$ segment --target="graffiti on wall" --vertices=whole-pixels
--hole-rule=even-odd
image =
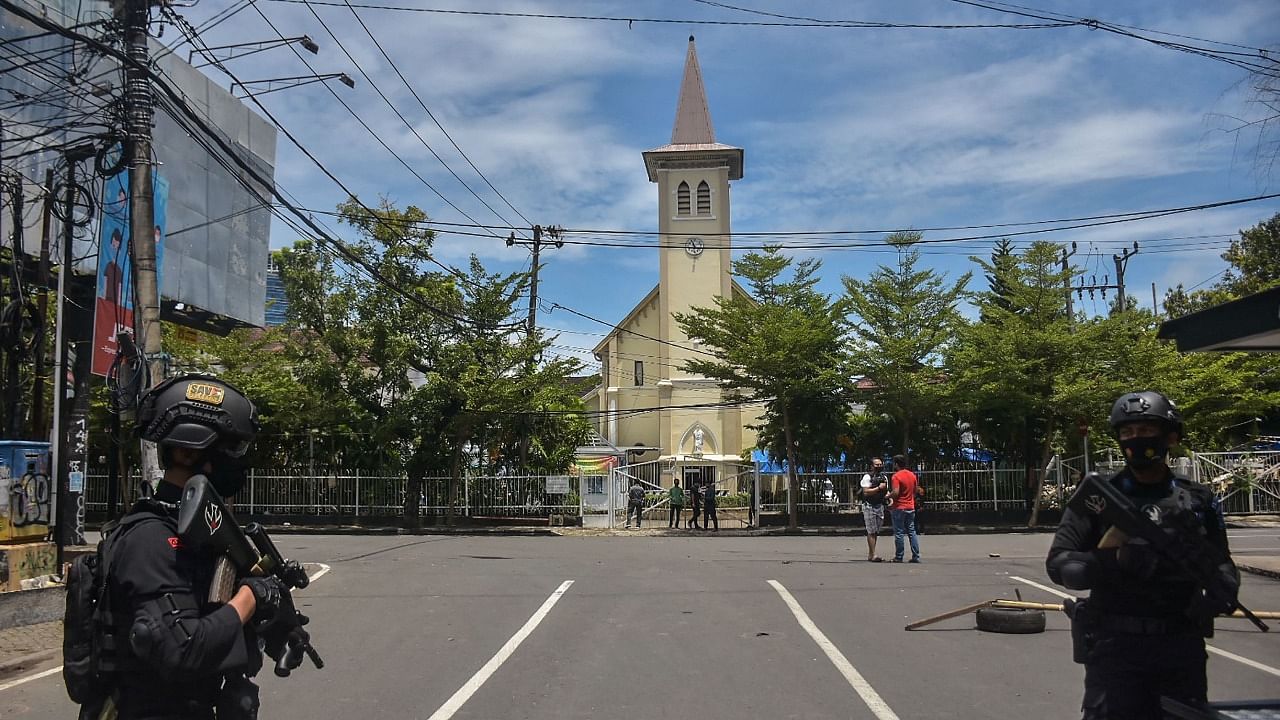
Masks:
[[[12,480],[9,490],[9,519],[13,527],[19,528],[37,525],[46,525],[50,524],[53,493],[50,478],[46,473],[28,471],[20,479]]]

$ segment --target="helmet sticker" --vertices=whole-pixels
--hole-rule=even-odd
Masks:
[[[187,387],[185,393],[186,399],[212,405],[219,406],[223,404],[225,397],[225,390],[218,386],[206,383],[190,383]]]

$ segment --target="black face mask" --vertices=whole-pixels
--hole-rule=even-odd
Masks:
[[[1119,441],[1120,448],[1124,454],[1126,462],[1129,466],[1138,469],[1144,469],[1164,460],[1168,456],[1169,446],[1164,436],[1156,437],[1136,437]]]
[[[210,461],[211,471],[208,475],[209,481],[222,498],[230,498],[242,489],[247,480],[247,466],[243,458],[233,458],[222,455],[215,455]]]

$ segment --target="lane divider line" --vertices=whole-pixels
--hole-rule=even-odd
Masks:
[[[31,675],[13,680],[0,685],[0,692],[2,692],[21,685],[31,681],[43,678],[61,672],[63,665],[59,666]]]
[[[0,693],[31,681],[37,680],[61,672],[63,667],[61,664],[56,667],[46,670],[24,677],[13,680],[6,683],[0,684]],[[332,569],[329,565],[322,563],[316,563],[321,567],[314,575],[310,575],[309,579],[313,582],[328,573]]]
[[[899,718],[883,699],[846,657],[815,624],[804,609],[786,588],[779,582],[771,579],[767,582],[775,589],[791,611],[802,628],[808,633],[875,716],[880,720],[899,720]]]
[[[1265,664],[1251,659],[1219,648],[1206,642],[1206,651],[1218,655],[1280,678],[1280,669]],[[1010,576],[1010,580],[1015,580],[1065,599],[1075,597],[1069,594],[1033,581],[1017,576]]]
[[[551,594],[525,623],[463,686],[429,717],[429,720],[450,720],[462,707],[533,632],[574,582],[573,580],[566,580]]]

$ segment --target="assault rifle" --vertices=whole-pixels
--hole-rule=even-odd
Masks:
[[[226,603],[235,592],[238,579],[243,577],[274,575],[290,588],[301,589],[309,585],[309,578],[297,561],[285,560],[260,524],[252,523],[242,529],[206,477],[198,474],[186,483],[179,511],[178,531],[183,543],[189,546],[211,548],[218,556],[208,601]],[[324,667],[323,661],[311,644],[309,635],[303,628],[310,619],[296,610],[287,594],[274,625],[285,630],[282,643],[277,647],[269,640],[268,651],[276,661],[275,674],[284,678],[301,665],[304,653],[318,669]]]
[[[1244,606],[1215,579],[1220,565],[1229,561],[1229,557],[1218,548],[1207,542],[1187,538],[1188,531],[1178,527],[1178,533],[1171,535],[1138,508],[1121,492],[1097,473],[1089,473],[1068,502],[1068,507],[1083,516],[1097,516],[1106,524],[1130,537],[1145,540],[1161,559],[1198,582],[1205,593],[1225,607],[1235,607],[1258,628],[1266,633],[1268,626]]]

